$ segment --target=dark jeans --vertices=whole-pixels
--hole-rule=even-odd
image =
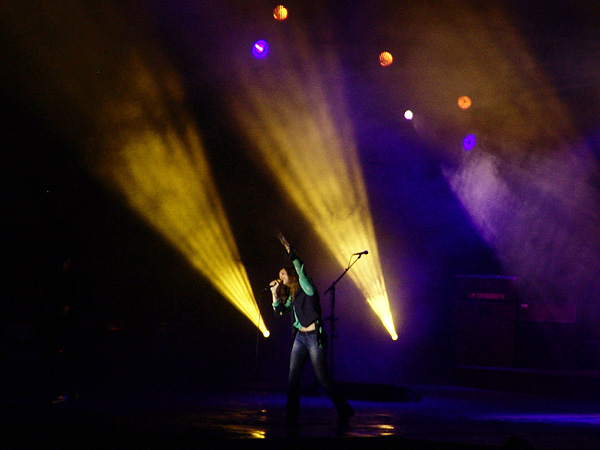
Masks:
[[[331,399],[337,411],[339,418],[343,420],[348,418],[353,412],[351,407],[338,391],[334,382],[327,368],[326,357],[326,348],[320,348],[317,342],[317,331],[302,332],[298,331],[294,341],[290,357],[290,366],[288,382],[288,389],[286,411],[286,421],[289,423],[294,423],[298,420],[301,377],[303,368],[307,360],[308,356],[310,356],[314,372],[319,382],[323,387],[327,396]]]

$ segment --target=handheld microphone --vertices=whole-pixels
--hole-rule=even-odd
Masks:
[[[354,255],[358,255],[358,256],[362,255],[366,255],[368,254],[368,250],[366,250],[361,252],[355,253],[352,254]]]
[[[281,283],[281,280],[279,279],[277,279],[270,282],[268,287],[264,288],[265,291],[268,291],[274,286]]]

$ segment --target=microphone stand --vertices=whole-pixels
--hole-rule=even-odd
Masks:
[[[324,319],[330,321],[330,355],[329,353],[330,361],[329,368],[331,376],[333,376],[334,350],[335,326],[335,322],[338,318],[334,315],[335,307],[335,293],[336,285],[344,276],[349,270],[360,258],[363,254],[358,254],[356,259],[350,263],[353,255],[351,255],[348,266],[343,272],[331,285],[324,293],[325,294],[330,293],[330,316]]]

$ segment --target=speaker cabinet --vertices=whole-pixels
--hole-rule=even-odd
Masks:
[[[454,298],[452,311],[451,338],[453,361],[455,365],[478,366],[509,367],[514,366],[517,326],[517,305],[514,285],[515,277],[470,275],[458,275],[457,280],[457,291]]]

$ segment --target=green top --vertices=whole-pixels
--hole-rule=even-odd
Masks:
[[[301,288],[306,294],[310,296],[314,295],[315,291],[314,285],[312,281],[308,276],[305,270],[304,265],[297,257],[292,262],[296,271],[298,275],[299,284]],[[291,309],[293,310],[294,314],[294,321],[292,325],[299,330],[303,327],[302,326],[296,314],[292,301],[289,297],[283,305],[283,307],[286,313]],[[281,304],[278,298],[274,304],[273,302],[273,308],[275,308]]]

